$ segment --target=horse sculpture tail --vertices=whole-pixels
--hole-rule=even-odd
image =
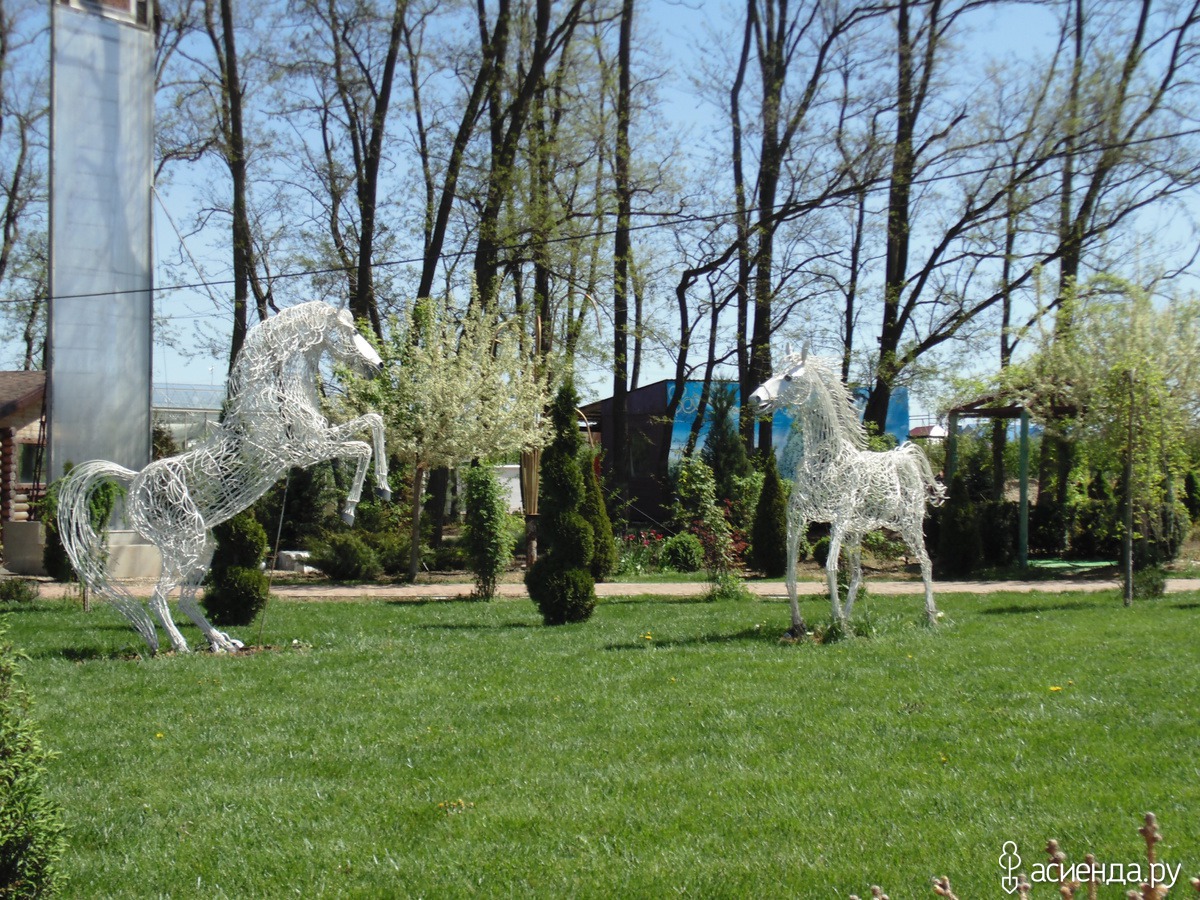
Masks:
[[[929,493],[929,504],[939,506],[946,502],[946,488],[934,473],[934,469],[929,463],[929,457],[925,455],[925,451],[915,444],[906,442],[899,446],[899,450],[904,451],[908,458],[917,469],[917,473],[925,486],[925,491]]]
[[[947,487],[938,481],[933,471],[927,456],[916,444],[906,443],[908,449],[929,494],[929,503],[934,506],[941,506],[947,498]]]
[[[111,481],[126,487],[138,473],[114,463],[94,459],[74,467],[61,481],[58,488],[56,525],[59,538],[75,570],[85,587],[112,603],[134,626],[153,650],[157,649],[157,636],[154,624],[140,602],[124,588],[111,582],[108,574],[106,537],[94,526],[90,502],[93,494],[101,483]]]

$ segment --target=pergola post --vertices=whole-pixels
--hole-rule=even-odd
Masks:
[[[1020,567],[1024,572],[1028,564],[1028,533],[1029,493],[1028,489],[1029,471],[1029,433],[1030,417],[1027,409],[1022,408],[1020,412],[1019,465],[1019,511],[1018,534],[1018,555]]]

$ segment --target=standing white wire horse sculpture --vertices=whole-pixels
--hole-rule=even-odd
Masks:
[[[370,375],[382,367],[381,357],[358,332],[350,313],[317,300],[284,310],[249,331],[230,377],[225,417],[205,441],[190,451],[152,463],[138,473],[102,459],[86,462],[72,469],[60,486],[58,497],[58,530],[73,565],[86,586],[114,604],[144,638],[152,653],[158,650],[157,630],[141,602],[108,578],[103,539],[92,526],[88,505],[93,490],[107,479],[127,486],[124,514],[131,525],[162,552],[162,572],[148,605],[178,652],[188,651],[188,645],[169,615],[167,596],[180,585],[179,607],[199,627],[215,652],[238,650],[244,645],[210,625],[196,601],[196,591],[209,567],[214,547],[210,529],[252,505],[291,467],[305,467],[336,458],[356,459],[357,467],[341,518],[352,525],[370,459],[374,453],[377,496],[389,500],[382,416],[372,412],[340,425],[331,425],[320,411],[317,383],[322,356]],[[372,444],[351,438],[370,431]]]
[[[797,601],[796,568],[799,543],[810,522],[828,522],[831,527],[828,558],[825,566],[834,622],[846,626],[862,581],[861,544],[864,534],[882,528],[896,531],[919,561],[925,590],[925,612],[930,622],[936,621],[937,611],[933,596],[931,562],[924,545],[923,524],[927,499],[937,505],[945,498],[944,488],[937,482],[923,451],[909,442],[885,453],[866,450],[866,435],[850,393],[829,362],[806,354],[786,356],[783,370],[755,390],[749,399],[760,416],[785,407],[794,418],[804,443],[788,506],[787,584],[794,637],[806,632]],[[840,601],[837,577],[839,554],[844,543],[850,561],[850,578],[844,606]]]

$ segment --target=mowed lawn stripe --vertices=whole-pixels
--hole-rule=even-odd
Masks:
[[[829,645],[785,643],[786,604],[771,600],[707,603],[643,597],[604,601],[588,623],[547,630],[529,601],[393,603],[276,602],[269,608],[263,653],[136,658],[136,637],[109,608],[86,614],[69,602],[43,601],[10,614],[11,640],[30,654],[25,676],[47,744],[58,752],[49,782],[69,821],[71,896],[662,896],[680,892],[709,896],[845,896],[881,882],[893,896],[924,896],[931,876],[949,874],[960,896],[996,896],[1003,843],[1015,840],[1028,867],[1051,836],[1070,854],[1131,863],[1143,858],[1137,827],[1145,810],[1157,812],[1165,837],[1159,856],[1200,875],[1200,740],[1195,715],[1200,683],[1196,598],[1185,594],[1124,610],[1113,592],[1084,596],[1035,593],[939,597],[947,616],[936,630],[923,627],[915,598],[871,596],[859,613],[868,636]],[[818,623],[828,607],[817,597],[805,602],[805,618]]]

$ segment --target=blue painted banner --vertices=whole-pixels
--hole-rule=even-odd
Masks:
[[[670,456],[673,462],[681,456],[697,414],[702,386],[702,381],[688,381],[672,427]],[[901,442],[907,439],[910,424],[908,390],[904,386],[894,389],[889,406],[885,431]],[[793,434],[793,418],[781,409],[775,413],[772,420],[772,442],[777,458],[782,465],[786,453],[797,452],[797,447],[787,448]],[[853,391],[861,412],[865,409],[869,391],[864,387],[855,387]],[[706,420],[701,427],[698,446],[703,446],[710,428],[710,422]],[[713,385],[714,390],[737,388],[734,384],[727,382],[719,382]],[[674,382],[670,380],[665,387],[668,395],[674,390]],[[735,408],[735,418],[738,412]]]

